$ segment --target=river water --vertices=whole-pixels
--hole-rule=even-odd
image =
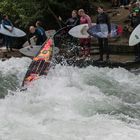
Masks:
[[[31,61],[29,58],[12,58],[6,61],[0,61],[0,136],[0,140],[140,140],[140,73],[135,74],[122,68],[116,68],[112,69],[108,68],[100,68],[91,66],[84,68],[56,65],[55,69],[50,69],[49,73],[47,77],[42,77],[31,84],[28,88],[28,90],[20,92],[19,89],[26,71]]]

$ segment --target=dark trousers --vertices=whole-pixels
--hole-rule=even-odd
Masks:
[[[140,59],[140,43],[134,46],[135,59]]]
[[[103,56],[105,52],[106,54],[106,59],[109,59],[110,49],[110,47],[108,45],[108,38],[100,38],[98,39],[99,45],[100,60],[101,58],[103,61]]]
[[[5,45],[8,50],[9,47],[11,51],[12,49],[12,37],[8,36],[5,35]]]

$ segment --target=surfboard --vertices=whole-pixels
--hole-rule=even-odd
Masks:
[[[134,46],[138,44],[139,42],[140,44],[140,23],[133,31],[130,36],[129,39],[129,46]]]
[[[50,68],[50,65],[53,53],[53,48],[54,44],[52,39],[50,37],[43,45],[39,52],[38,53],[33,59],[27,71],[23,81],[22,84],[22,86],[27,86],[33,81],[37,79],[42,75],[47,75]]]
[[[82,24],[78,25],[70,29],[68,33],[72,36],[78,38],[88,38],[90,36],[88,32],[86,31],[89,29],[88,24]],[[92,23],[92,25],[96,25],[96,23]]]
[[[45,32],[47,37],[49,38],[53,36],[56,32],[56,30],[48,30],[46,31]],[[31,38],[30,39],[31,45],[36,45],[36,43],[33,37]],[[29,42],[27,41],[21,46],[24,47],[29,46]]]
[[[90,33],[88,34],[96,38],[107,38],[108,36],[108,28],[107,24],[99,24],[95,25],[89,28],[87,32]],[[118,36],[118,31],[117,33],[118,29],[118,26],[115,24],[111,24],[111,30],[110,37],[113,37],[111,38],[116,37]]]
[[[40,50],[42,46],[40,45],[33,45],[31,46],[27,46],[23,48],[19,49],[19,52],[27,56],[32,56],[30,57],[36,56],[39,51]]]
[[[13,32],[11,32],[4,28],[2,24],[0,24],[0,33],[8,36],[15,37],[23,37],[27,34],[25,32],[15,27],[14,26],[12,31]],[[11,29],[13,27],[6,25],[7,28]]]
[[[39,45],[34,45],[30,46],[27,46],[23,48],[22,48],[18,51],[26,56],[33,57],[35,57],[41,48],[43,46]],[[59,48],[55,47],[53,49],[53,53],[56,54],[60,53],[59,52]]]

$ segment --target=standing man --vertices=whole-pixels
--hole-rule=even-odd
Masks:
[[[37,27],[33,26],[30,26],[29,29],[30,34],[28,36],[28,41],[31,46],[30,37],[33,37],[35,42],[36,42],[36,45],[41,45],[46,41],[47,37],[45,33],[45,31],[40,25],[38,21],[36,24]]]
[[[98,12],[97,18],[97,22],[95,23],[100,24],[101,27],[103,25],[101,24],[106,24],[108,28],[108,33],[108,37],[107,37],[105,38],[98,38],[99,47],[100,57],[98,60],[101,61],[103,61],[103,54],[106,53],[106,61],[109,61],[110,47],[108,45],[108,38],[109,36],[110,37],[111,30],[111,26],[109,17],[108,16],[106,12],[105,14],[103,7],[99,6],[97,10]]]
[[[2,24],[3,27],[10,32],[14,31],[13,30],[13,25],[11,21],[9,20],[8,15],[3,15]],[[7,49],[7,51],[9,51],[8,48],[10,48],[10,51],[14,51],[12,49],[12,37],[5,35],[5,45]],[[7,28],[6,25],[11,26],[11,28]]]

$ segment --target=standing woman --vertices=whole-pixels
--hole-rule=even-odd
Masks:
[[[90,38],[83,38],[85,39],[80,39],[80,46],[82,46],[83,50],[83,57],[88,56],[89,57],[90,56],[90,52],[91,40]],[[80,24],[88,24],[89,28],[90,27],[92,26],[91,22],[91,18],[87,15],[83,9],[79,9],[78,13],[80,17]]]
[[[96,23],[101,25],[99,26],[102,26],[102,24],[106,24],[108,28],[108,33],[108,37],[107,37],[105,38],[98,38],[99,47],[100,55],[99,61],[103,61],[103,54],[106,53],[106,61],[108,61],[109,60],[110,48],[108,45],[108,38],[109,36],[110,37],[111,30],[111,26],[109,17],[108,16],[106,12],[105,14],[103,7],[99,6],[97,10],[98,12],[97,19]]]
[[[66,21],[62,21],[64,20],[59,16],[59,19],[63,25],[63,28],[59,29],[54,36],[54,40],[55,44],[57,47],[62,47],[60,46],[64,43],[65,44],[64,42],[67,42],[68,40],[72,42],[74,40],[75,42],[75,39],[71,36],[68,34],[68,31],[73,27],[79,24],[79,18],[76,10],[72,10],[71,14],[71,18],[70,16]]]
[[[7,30],[10,32],[12,32],[13,29],[13,25],[11,21],[9,20],[8,15],[3,15],[2,26]],[[5,35],[5,45],[7,49],[7,51],[9,51],[8,48],[10,48],[10,51],[14,51],[12,49],[12,37]],[[7,28],[6,25],[11,26],[11,29]]]
[[[77,13],[77,11],[76,10],[72,10],[71,15],[71,17],[66,20],[66,22],[63,21],[61,17],[59,17],[59,19],[64,25],[65,26],[69,26],[73,27],[79,24],[79,19]]]

